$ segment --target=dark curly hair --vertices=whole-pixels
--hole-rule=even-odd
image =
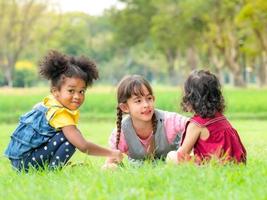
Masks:
[[[202,70],[194,70],[189,76],[185,82],[184,87],[184,94],[181,105],[184,111],[188,112],[191,108],[197,115],[199,115],[203,118],[207,118],[214,117],[217,112],[223,113],[225,106],[224,99],[221,90],[221,86],[218,79],[215,75],[208,71]]]
[[[87,58],[83,56],[79,57],[77,57],[65,55],[57,51],[53,50],[52,50],[48,52],[48,53],[40,62],[40,75],[48,80],[51,80],[51,87],[55,87],[60,89],[60,88],[66,77],[71,78],[71,77],[80,78],[85,82],[86,86],[91,86],[93,82],[93,80],[97,80],[99,76],[98,75],[98,70],[95,63]]]

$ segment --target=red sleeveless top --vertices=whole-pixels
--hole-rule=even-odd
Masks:
[[[239,163],[241,162],[246,163],[246,151],[241,141],[237,132],[231,125],[227,119],[221,113],[216,113],[215,118],[203,118],[197,115],[191,118],[189,122],[186,125],[185,131],[182,138],[181,143],[182,144],[184,140],[186,133],[187,128],[189,123],[194,123],[201,127],[206,127],[208,130],[210,135],[206,140],[198,139],[194,146],[194,154],[198,160],[202,161],[204,160],[208,160],[212,157],[220,158],[220,160],[225,161],[232,160]]]

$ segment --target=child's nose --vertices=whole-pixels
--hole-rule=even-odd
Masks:
[[[81,95],[79,93],[75,93],[74,96],[75,99],[80,99]]]
[[[143,103],[146,108],[149,104],[148,100],[144,100],[144,103]]]

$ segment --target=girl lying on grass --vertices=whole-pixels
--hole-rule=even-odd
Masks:
[[[40,68],[40,74],[47,79],[51,81],[51,95],[47,97],[40,103],[35,106],[32,110],[21,117],[18,126],[11,136],[11,140],[5,152],[5,154],[10,160],[13,167],[19,171],[24,170],[27,172],[30,166],[36,169],[43,169],[46,165],[50,169],[61,167],[65,165],[74,153],[76,148],[85,153],[91,155],[102,156],[106,156],[119,163],[123,157],[122,153],[118,150],[112,150],[101,147],[85,139],[77,127],[79,116],[79,107],[84,103],[86,88],[91,85],[98,77],[98,71],[95,64],[85,57],[77,57],[67,56],[55,51],[51,51],[44,59],[41,63]]]
[[[198,71],[193,71],[185,82],[184,89],[184,96],[182,102],[182,106],[185,112],[186,111],[194,113],[194,116],[187,122],[185,131],[182,137],[181,145],[177,151],[173,151],[168,154],[167,159],[168,162],[178,163],[191,160],[193,158],[189,155],[192,149],[194,152],[194,161],[199,164],[212,158],[217,158],[220,162],[225,163],[229,161],[232,161],[236,163],[246,163],[246,151],[241,141],[237,132],[222,113],[223,113],[225,107],[224,103],[224,99],[221,92],[221,87],[219,81],[216,76],[208,71],[200,70]]]
[[[169,151],[177,149],[181,134],[184,130],[188,118],[173,112],[169,112],[160,110],[154,108],[155,98],[151,87],[147,80],[145,80],[142,76],[136,75],[127,76],[122,79],[118,85],[117,92],[117,128],[113,130],[109,142],[112,149],[118,149],[122,152],[128,155],[129,160],[133,163],[141,164],[143,160],[150,159],[164,159]],[[116,168],[118,163],[114,158],[108,158],[103,168]],[[123,114],[128,114],[123,118],[122,120]]]

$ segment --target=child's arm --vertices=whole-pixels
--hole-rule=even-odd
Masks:
[[[167,154],[166,161],[168,163],[178,164],[180,162],[192,160],[190,154],[196,142],[199,137],[201,132],[201,128],[197,126],[197,125],[193,123],[189,123],[186,131],[184,140],[183,140],[182,144],[177,151],[171,151]]]
[[[111,158],[118,162],[120,162],[123,158],[123,154],[118,150],[113,150],[102,147],[91,142],[86,140],[85,139],[82,135],[80,131],[74,125],[70,125],[70,126],[63,127],[62,130],[65,136],[71,144],[72,144],[76,147],[81,151],[89,155],[102,156],[106,156]]]
[[[190,153],[199,137],[201,132],[201,128],[194,123],[192,123],[190,122],[187,128],[185,137],[183,142],[181,146],[178,150],[178,152],[181,152],[186,154],[190,154]]]
[[[108,157],[105,162],[105,163],[102,167],[102,169],[116,169],[118,165],[121,163],[112,158]],[[120,137],[120,141],[118,147],[121,152],[125,154],[127,154],[128,150],[128,146],[125,140],[125,138],[123,132],[121,132]],[[109,139],[109,144],[112,149],[116,149],[116,139],[117,131],[118,130],[114,129]]]

